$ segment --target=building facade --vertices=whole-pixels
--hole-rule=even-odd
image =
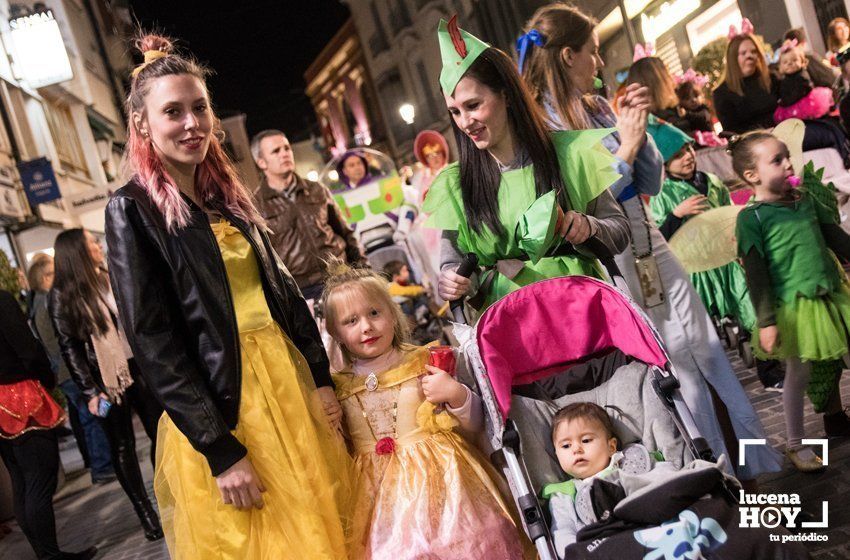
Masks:
[[[457,13],[462,26],[471,14],[474,2],[466,0],[342,0],[351,10],[352,18],[363,47],[366,64],[372,74],[379,104],[385,119],[388,139],[397,161],[409,162],[412,157],[412,141],[418,131],[429,128],[438,130],[451,136],[448,115],[440,92],[438,79],[441,63],[436,31],[439,20]],[[401,116],[398,108],[407,103],[414,105],[415,112],[413,124],[409,125]]]
[[[125,2],[100,0],[55,0],[39,3],[0,1],[0,113],[0,188],[2,192],[0,246],[17,266],[24,266],[35,252],[52,250],[54,238],[65,228],[84,227],[97,234],[104,230],[104,208],[110,192],[121,185],[120,160],[125,138],[125,119],[122,108],[123,86],[129,77],[132,62],[127,55],[126,40],[133,25]],[[15,165],[45,158],[58,183],[58,198],[38,204],[29,201],[24,191],[32,185],[23,183]],[[39,55],[52,63],[67,57],[66,73],[44,86],[33,71],[44,64]],[[40,45],[52,44],[55,50],[26,48],[33,41]],[[59,29],[53,44],[49,30],[50,24]],[[21,34],[22,30],[32,32],[30,36]]]
[[[393,153],[394,146],[388,134],[381,105],[365,59],[363,49],[353,22],[350,18],[329,42],[305,72],[306,94],[310,99],[318,120],[327,158],[337,155],[354,146],[368,146]]]

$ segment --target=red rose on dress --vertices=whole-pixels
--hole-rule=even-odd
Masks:
[[[386,437],[377,441],[375,446],[375,450],[376,454],[380,455],[384,455],[393,454],[395,449],[395,440],[390,437]]]

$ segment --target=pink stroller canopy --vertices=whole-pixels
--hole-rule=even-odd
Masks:
[[[556,373],[560,373],[590,358],[603,355],[616,349],[633,358],[648,364],[664,367],[668,359],[647,320],[624,295],[608,284],[589,277],[571,276],[537,282],[508,295],[493,305],[483,314],[476,327],[479,352],[502,414],[506,418],[510,410],[511,386],[531,383]]]

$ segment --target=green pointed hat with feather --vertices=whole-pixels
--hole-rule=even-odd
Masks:
[[[453,94],[457,84],[469,68],[475,61],[490,45],[482,41],[473,35],[459,28],[457,24],[457,14],[448,21],[441,19],[438,28],[438,39],[441,53],[442,65],[440,76],[440,84],[443,92],[449,95]]]

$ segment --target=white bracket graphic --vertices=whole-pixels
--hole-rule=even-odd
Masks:
[[[804,445],[820,445],[822,449],[822,455],[821,453],[822,462],[824,467],[828,466],[829,463],[828,458],[828,439],[803,439],[801,443]]]
[[[828,528],[828,502],[823,500],[822,505],[822,518],[820,522],[802,522],[801,524],[802,528]]]
[[[745,466],[746,448],[748,446],[763,446],[767,444],[766,439],[739,439],[738,462],[738,466]]]

